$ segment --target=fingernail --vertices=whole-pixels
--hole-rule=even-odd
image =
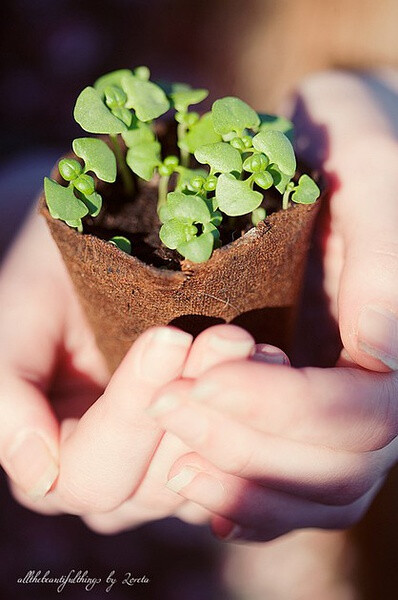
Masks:
[[[192,342],[193,336],[181,330],[169,327],[157,327],[151,331],[143,341],[143,347],[136,366],[138,376],[149,382],[158,383],[165,377],[169,380],[181,372],[186,353]]]
[[[233,357],[244,357],[249,355],[253,348],[254,342],[249,338],[243,337],[242,334],[231,330],[228,332],[220,333],[215,333],[210,336],[208,342],[209,346],[214,350],[218,351],[225,355]]]
[[[192,335],[179,329],[168,327],[157,327],[152,331],[151,341],[159,344],[179,346],[186,347],[190,345],[193,339]]]
[[[184,488],[191,483],[199,472],[200,471],[196,469],[191,467],[184,467],[179,473],[166,482],[166,487],[171,490],[178,493]]]
[[[260,362],[265,362],[271,364],[289,365],[290,361],[283,351],[276,347],[271,345],[262,344],[258,344],[254,353],[251,359]]]
[[[387,366],[393,370],[398,370],[398,318],[391,312],[378,307],[368,306],[363,309],[359,316],[358,327],[358,344],[360,349],[381,361]]]
[[[147,414],[152,417],[157,417],[161,415],[169,413],[179,405],[179,398],[170,394],[164,394],[159,396],[156,401],[151,404],[146,410]]]
[[[33,432],[28,432],[20,435],[6,454],[6,461],[9,468],[11,478],[33,499],[39,499],[44,497],[49,491],[57,477],[59,471],[58,466],[46,443],[40,434]]]

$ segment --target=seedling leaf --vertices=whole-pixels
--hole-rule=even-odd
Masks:
[[[123,88],[122,82],[124,77],[132,74],[131,70],[125,69],[119,69],[106,74],[97,79],[94,84],[94,88],[103,96],[105,92],[105,89],[109,86],[117,86]]]
[[[53,180],[45,177],[44,182],[44,187],[46,202],[50,213],[53,218],[65,221],[78,221],[89,213],[88,209],[84,203],[75,196],[72,184],[67,187],[63,187]]]
[[[256,128],[260,124],[260,120],[256,112],[247,104],[238,98],[234,97],[225,97],[214,102],[212,108],[212,112],[214,128],[217,133],[224,135],[234,132],[241,134],[246,129]]]
[[[161,148],[160,143],[156,141],[146,142],[132,146],[127,152],[126,161],[133,172],[144,180],[149,181],[152,177],[155,169],[161,162],[161,155],[160,157]]]
[[[86,87],[80,94],[77,99],[74,110],[74,117],[77,123],[86,131],[91,133],[106,134],[117,134],[127,130],[126,125],[120,120],[114,116],[104,103],[100,94],[97,90],[92,87]]]
[[[100,180],[111,183],[115,181],[117,173],[116,159],[112,151],[103,140],[95,138],[78,138],[73,141],[72,146],[73,150],[77,156],[83,159],[85,163],[85,171],[91,171],[95,173]]]
[[[193,125],[183,139],[178,144],[181,149],[184,149],[190,153],[193,154],[197,148],[201,146],[218,142],[222,140],[222,136],[214,130],[213,121],[211,112],[207,112]]]
[[[184,89],[174,90],[170,95],[173,102],[174,108],[179,112],[186,112],[189,105],[196,104],[202,101],[207,97],[209,92],[205,89],[194,89],[186,88]]]
[[[159,233],[159,236],[161,240],[168,248],[172,249],[176,249],[179,245],[185,243],[190,237],[194,237],[188,233],[187,228],[189,228],[189,224],[177,218],[172,218],[174,219],[167,220],[162,226]]]
[[[311,204],[316,201],[320,194],[320,190],[316,183],[312,180],[313,179],[304,173],[299,179],[298,184],[293,193],[291,197],[291,200],[296,203],[305,204]]]
[[[95,217],[100,213],[102,206],[102,199],[101,195],[96,192],[92,193],[94,194],[89,195],[85,195],[81,194],[81,200],[84,202],[88,209],[90,216]]]
[[[268,130],[259,132],[253,139],[253,145],[255,149],[263,153],[269,158],[270,162],[276,164],[280,172],[291,177],[294,175],[296,168],[296,160],[292,144],[286,136],[282,132],[274,130]]]
[[[180,191],[184,190],[187,186],[191,179],[198,176],[205,177],[207,176],[207,172],[203,169],[191,169],[183,167],[179,167],[179,175],[175,191]]]
[[[122,137],[125,143],[129,148],[145,143],[150,143],[155,141],[155,136],[151,128],[148,124],[144,123],[139,123],[137,128],[122,133]]]
[[[123,236],[113,236],[108,242],[117,247],[124,252],[128,254],[131,254],[131,244],[130,240],[129,240]]]
[[[203,262],[209,259],[212,253],[215,239],[212,233],[204,233],[197,237],[195,237],[189,241],[181,244],[177,247],[177,251],[184,256],[184,257],[192,262],[197,263]]]
[[[181,192],[170,192],[167,196],[167,206],[169,217],[172,218],[183,219],[192,223],[205,223],[210,221],[211,215],[206,202],[199,196],[188,195]]]
[[[215,173],[226,173],[235,172],[240,173],[242,170],[242,161],[240,152],[227,143],[223,142],[219,142],[202,146],[197,149],[194,154],[199,163],[211,165],[210,166]]]
[[[260,192],[254,191],[247,185],[245,181],[236,180],[231,174],[221,174],[218,179],[216,191],[216,195],[220,210],[229,216],[237,216],[249,213],[259,207],[264,197]]]
[[[127,94],[128,98],[126,104],[127,108],[134,109],[139,120],[146,122],[157,118],[168,110],[170,105],[166,95],[160,87],[152,82],[140,80],[132,75],[123,77],[123,88]]]

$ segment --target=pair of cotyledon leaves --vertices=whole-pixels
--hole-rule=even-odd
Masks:
[[[161,241],[170,249],[175,249],[186,258],[193,262],[203,262],[210,258],[215,242],[220,237],[217,228],[222,218],[221,214],[214,209],[212,200],[205,200],[199,196],[187,195],[178,191],[168,193],[166,204],[161,208],[159,216],[163,224],[159,233]]]
[[[81,223],[81,219],[89,214],[94,217],[99,214],[102,204],[102,197],[96,192],[89,195],[84,195],[80,193],[77,195],[72,181],[66,188],[53,180],[46,177],[44,181],[44,186],[46,201],[52,218],[60,219],[74,227],[78,227]],[[74,140],[72,145],[74,153],[84,161],[84,172],[93,172],[98,178],[105,182],[111,183],[116,180],[117,169],[115,156],[105,142],[96,138],[79,138]]]

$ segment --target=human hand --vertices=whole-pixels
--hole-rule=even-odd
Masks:
[[[345,528],[361,518],[397,457],[397,374],[389,370],[398,368],[398,268],[396,239],[398,220],[396,195],[398,149],[389,115],[368,82],[348,74],[328,73],[310,78],[301,88],[297,113],[298,143],[307,160],[322,159],[332,187],[330,202],[326,207],[318,234],[323,256],[324,289],[331,313],[338,324],[344,347],[338,368],[290,370],[279,367],[246,363],[219,366],[193,382],[172,383],[162,391],[160,409],[154,405],[153,414],[158,423],[176,435],[196,452],[178,461],[171,470],[169,487],[218,515],[212,521],[215,532],[222,537],[229,535],[234,539],[267,540],[300,527]],[[314,128],[323,130],[328,140],[328,149],[307,147],[306,140],[310,121]],[[316,322],[311,336],[317,333]]]
[[[228,328],[229,337],[223,338],[224,325],[200,335],[187,360],[192,337],[173,328],[157,328],[147,331],[135,344],[111,380],[81,311],[65,268],[47,229],[37,215],[29,222],[3,268],[0,280],[0,353],[3,421],[0,430],[0,460],[11,479],[14,495],[25,506],[44,513],[70,512],[81,515],[88,525],[99,532],[112,533],[154,519],[186,511],[186,501],[164,487],[170,466],[189,449],[177,439],[166,435],[144,412],[157,388],[183,373],[191,377],[224,360],[247,358],[255,345],[250,335],[236,328]]]

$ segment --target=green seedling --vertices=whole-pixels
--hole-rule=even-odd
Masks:
[[[51,215],[82,232],[84,217],[95,218],[101,210],[102,199],[95,188],[96,178],[108,183],[115,182],[117,170],[128,195],[133,195],[134,177],[147,181],[156,180],[158,187],[158,214],[162,224],[159,233],[162,243],[191,262],[202,262],[209,259],[214,249],[220,245],[220,223],[248,214],[255,227],[266,218],[264,205],[265,192],[274,187],[282,196],[282,209],[288,209],[291,203],[312,204],[321,195],[317,185],[306,173],[296,180],[296,159],[293,147],[293,124],[284,117],[260,114],[239,98],[227,97],[215,100],[210,111],[200,115],[189,108],[207,99],[208,91],[183,84],[174,84],[168,93],[151,80],[148,67],[139,67],[134,70],[122,69],[106,74],[81,92],[75,104],[74,118],[89,133],[109,135],[110,147],[99,138],[81,138],[74,140],[72,145],[76,158],[62,159],[58,169],[66,185],[61,185],[50,179],[45,179],[45,195]],[[180,154],[164,156],[156,131],[156,120],[164,115],[172,107],[177,125],[176,145]],[[131,243],[127,238],[116,236],[108,242],[131,254]]]

